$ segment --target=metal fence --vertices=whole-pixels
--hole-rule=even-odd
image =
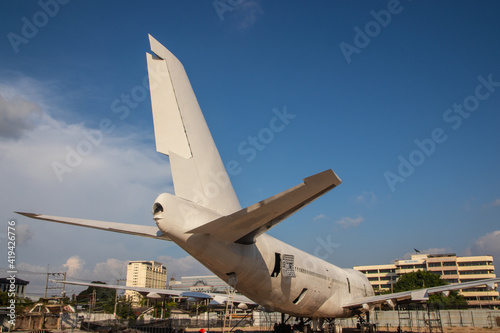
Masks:
[[[479,328],[500,329],[500,310],[438,310],[442,327],[460,327]],[[398,315],[398,311],[376,311],[372,317],[380,329],[385,328],[391,328],[398,327],[401,323]],[[408,324],[415,328],[422,328],[427,325],[425,321],[426,315],[423,311],[412,310],[410,312],[409,321],[402,326],[408,326]]]
[[[177,333],[190,328],[198,328],[213,329],[222,327],[222,320],[213,318],[209,320],[193,318],[189,319],[172,319],[148,321],[133,321],[111,320],[91,321],[85,320],[81,328],[93,330],[99,330],[98,327],[105,328],[112,330],[125,327],[132,328],[145,332],[158,333],[156,332]],[[483,328],[489,328],[495,331],[500,331],[500,310],[439,310],[440,323],[443,328],[456,327]],[[380,329],[394,330],[399,326],[405,326],[410,325],[415,329],[426,327],[425,319],[427,314],[423,311],[411,310],[405,325],[401,325],[401,317],[397,311],[374,311],[371,316],[372,321],[374,321]],[[233,320],[231,327],[257,327],[261,330],[272,330],[274,323],[281,323],[281,315],[273,313],[264,313],[254,312],[252,319],[248,318],[238,323],[236,319]],[[348,318],[346,319],[338,319],[334,322],[344,327],[356,327],[357,323],[357,318]],[[75,328],[79,326],[74,320],[71,324],[64,326]]]

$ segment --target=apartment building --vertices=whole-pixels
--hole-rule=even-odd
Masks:
[[[493,262],[493,257],[488,255],[482,256],[468,256],[460,257],[455,254],[415,254],[408,260],[405,259],[395,260],[393,264],[358,266],[353,267],[366,275],[376,292],[379,291],[392,290],[392,287],[400,276],[406,273],[422,270],[429,271],[440,275],[442,279],[446,280],[450,283],[459,283],[496,277]],[[461,294],[465,297],[470,307],[500,307],[499,292],[495,290],[489,291],[485,288],[474,288],[461,291]]]
[[[134,286],[150,288],[166,289],[167,283],[167,270],[161,263],[154,261],[130,261],[127,266],[127,271],[126,286]],[[132,291],[126,291],[125,294],[134,303],[139,303],[142,297],[139,293]]]

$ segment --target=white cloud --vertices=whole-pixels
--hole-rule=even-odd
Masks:
[[[465,251],[465,255],[492,255],[497,261],[500,260],[500,230],[496,230],[485,235],[481,237],[474,241],[473,245]]]
[[[490,207],[500,206],[500,198],[494,200],[485,206]]]
[[[71,110],[65,111],[53,102],[65,102],[50,96],[51,92],[40,87],[44,84],[24,78],[21,84],[8,86],[4,90],[3,101],[23,100],[24,105],[40,111],[36,120],[25,126],[19,125],[15,135],[0,137],[0,181],[2,188],[0,195],[0,220],[7,221],[15,218],[19,244],[16,264],[21,278],[29,281],[28,292],[43,295],[48,270],[52,272],[67,272],[68,278],[86,281],[100,280],[109,284],[126,277],[126,267],[129,260],[157,260],[165,264],[170,275],[174,274],[178,278],[188,275],[211,275],[212,273],[193,258],[180,251],[180,258],[159,255],[175,243],[64,225],[17,216],[12,211],[21,211],[63,216],[148,225],[154,225],[151,214],[151,206],[157,195],[163,192],[173,192],[170,170],[167,160],[155,151],[154,143],[143,144],[143,131],[133,127],[110,115],[114,129],[109,133],[102,133],[102,141],[98,132],[82,123],[71,123],[62,119],[71,119]],[[68,164],[68,154],[83,147],[82,142],[92,143],[90,153],[82,155],[78,163]],[[69,166],[71,170],[62,174],[61,182],[53,168],[55,162]],[[119,125],[128,126],[129,130],[125,132]],[[93,144],[89,136],[93,137],[98,144]],[[76,286],[67,289],[80,290]],[[24,124],[20,115],[20,124]],[[28,111],[26,117],[32,116]],[[3,233],[0,238],[5,239]]]
[[[93,265],[88,265],[80,255],[73,255],[65,260],[64,264],[57,266],[50,265],[50,267],[22,262],[18,263],[19,278],[29,281],[28,289],[28,294],[33,295],[42,296],[44,292],[48,269],[52,273],[67,272],[67,280],[74,280],[90,282],[93,281],[100,281],[110,284],[116,284],[117,280],[126,278],[127,265],[130,260],[121,260],[114,258],[109,258],[104,261],[100,261]],[[163,263],[167,267],[168,277],[174,276],[178,281],[182,276],[214,275],[210,271],[192,257],[188,255],[178,258],[163,255],[156,258],[156,261]],[[67,294],[77,293],[86,288],[85,287],[67,286],[65,290],[75,290]]]
[[[163,263],[167,268],[167,272],[170,277],[174,276],[178,280],[184,276],[212,275],[214,274],[210,271],[190,255],[180,258],[173,258],[169,256],[161,256],[157,258],[157,261]]]
[[[252,27],[256,22],[264,13],[261,6],[259,2],[255,1],[244,1],[242,5],[237,8],[237,12],[241,10],[242,14],[240,24],[240,28],[245,29]]]
[[[40,297],[44,295],[45,288],[47,279],[48,266],[41,266],[36,264],[32,264],[24,262],[16,262],[16,269],[18,273],[16,277],[28,281],[29,283],[26,290],[28,296],[35,296]],[[3,270],[2,273],[7,274],[3,272]]]
[[[4,98],[5,92],[3,95],[0,90],[0,137],[17,139],[21,137],[25,131],[32,129],[34,127],[37,120],[42,114],[41,108],[36,104],[29,101],[19,96],[15,96],[11,101]]]
[[[17,106],[13,101],[22,100],[23,105],[40,111],[37,120],[24,127],[22,119],[14,135],[0,137],[0,182],[2,186],[0,193],[0,221],[16,220],[16,236],[20,245],[16,249],[18,262],[27,267],[40,268],[46,272],[49,264],[52,270],[67,271],[74,278],[93,279],[99,274],[103,280],[121,278],[118,269],[119,263],[134,259],[151,260],[157,257],[168,245],[160,241],[34,220],[15,215],[13,211],[20,211],[148,225],[154,225],[151,214],[151,205],[158,194],[173,191],[168,161],[155,151],[154,143],[144,144],[144,131],[121,121],[110,112],[109,117],[115,126],[112,132],[103,134],[102,140],[97,144],[92,145],[92,151],[81,159],[79,164],[70,166],[71,172],[64,173],[60,182],[53,168],[54,162],[67,164],[68,147],[77,151],[79,143],[89,140],[85,133],[96,133],[94,129],[79,123],[70,123],[61,119],[71,118],[71,110],[63,111],[54,101],[65,103],[61,99],[53,96],[41,83],[27,79],[8,85],[0,83],[3,102],[8,102],[10,107]],[[27,276],[31,279],[28,289],[39,291],[37,278]],[[51,110],[57,110],[58,118],[51,116]],[[6,238],[2,229],[1,241]],[[123,126],[128,126],[130,130],[124,131]]]
[[[129,261],[109,258],[105,261],[97,262],[94,266],[89,268],[81,257],[76,254],[66,259],[65,263],[60,266],[42,266],[21,262],[17,265],[18,275],[21,278],[30,282],[27,289],[28,294],[40,296],[44,294],[46,280],[48,270],[51,273],[67,273],[67,280],[77,280],[90,282],[93,281],[101,281],[110,284],[116,284],[118,279],[124,279],[126,276],[126,268]],[[86,287],[67,286],[66,290],[76,290],[77,293]]]
[[[18,245],[22,245],[26,243],[27,241],[31,240],[33,236],[33,233],[28,225],[20,225],[18,226],[17,226],[15,231],[16,235],[16,244]]]
[[[71,278],[72,277],[76,277],[81,276],[81,272],[85,264],[85,261],[78,256],[75,255],[67,259],[66,263],[62,265],[67,273],[67,277]]]
[[[17,140],[0,140],[0,180],[3,189],[0,196],[1,217],[5,220],[13,217],[12,211],[50,212],[54,215],[66,214],[70,217],[77,213],[81,217],[104,219],[103,210],[108,212],[109,218],[118,219],[125,217],[132,218],[133,223],[151,223],[150,207],[156,196],[162,192],[172,192],[171,178],[168,163],[159,156],[153,148],[137,142],[135,138],[127,133],[123,135],[118,131],[104,136],[101,144],[92,146],[92,151],[85,156],[80,154],[81,159],[77,164],[68,162],[70,151],[78,151],[79,142],[89,142],[83,133],[92,133],[90,129],[81,124],[67,124],[44,113],[36,126]],[[139,211],[143,213],[141,218],[134,221],[134,217]],[[64,165],[66,169],[62,172],[54,165]],[[94,216],[88,216],[90,211]]]
[[[234,7],[230,6],[224,6],[228,11],[224,14],[224,18],[226,18],[241,31],[244,31],[253,27],[260,18],[264,13],[259,1],[242,0],[237,4]]]
[[[29,226],[20,224],[22,225],[17,224],[11,227],[14,229],[9,229],[8,230],[6,226],[5,229],[0,231],[0,245],[7,247],[8,241],[14,241],[17,246],[23,245],[33,238],[33,233]]]
[[[339,220],[335,222],[340,225],[344,228],[355,227],[359,225],[360,223],[364,221],[364,218],[359,216],[355,218],[347,217],[343,217]]]
[[[312,219],[315,221],[321,220],[326,218],[327,217],[323,214],[320,214],[316,216]]]
[[[128,261],[120,260],[112,258],[108,258],[106,262],[100,262],[96,264],[93,270],[93,276],[101,281],[106,281],[109,283],[116,283],[116,280],[123,279],[127,276],[126,275]]]
[[[355,195],[352,200],[353,200],[354,203],[368,205],[366,206],[371,206],[375,204],[377,200],[377,199],[376,195],[372,192],[367,192],[365,191],[358,195]]]

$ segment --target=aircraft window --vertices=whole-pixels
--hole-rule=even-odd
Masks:
[[[347,278],[347,282],[348,288],[349,293],[351,293],[351,287],[350,283],[349,278]]]

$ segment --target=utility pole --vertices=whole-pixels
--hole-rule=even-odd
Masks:
[[[117,319],[117,313],[116,315],[117,310],[118,296],[118,289],[116,289],[115,292],[115,297],[114,314],[113,312],[115,319]],[[120,281],[126,281],[126,279],[117,279],[117,285],[121,284],[120,283]]]
[[[45,289],[44,298],[47,298],[47,293],[49,278],[49,263],[47,266],[47,274],[46,285]]]
[[[92,297],[93,296],[89,295],[89,304],[88,308],[89,308],[88,315],[88,319],[90,322],[91,309],[92,301]]]
[[[97,293],[96,289],[93,290],[92,299],[92,309],[95,310],[96,306],[96,301]]]
[[[44,298],[47,298],[48,294],[48,290],[52,290],[51,292],[55,293],[55,294],[59,295],[65,292],[65,285],[61,282],[66,280],[66,272],[52,273],[49,272],[49,267],[48,265],[47,272],[46,284],[45,289]]]

